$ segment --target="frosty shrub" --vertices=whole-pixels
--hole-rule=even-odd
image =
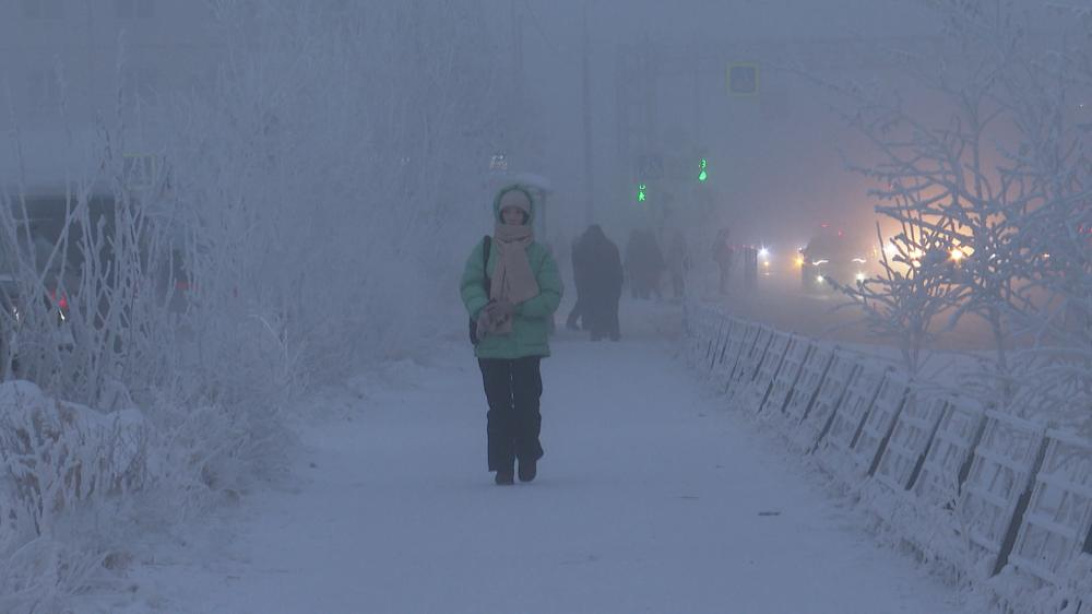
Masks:
[[[19,309],[0,309],[6,387],[0,387],[0,450],[4,464],[0,484],[0,608],[3,612],[62,611],[64,596],[92,582],[123,534],[75,543],[71,523],[80,510],[127,509],[123,502],[143,499],[159,526],[192,518],[280,469],[300,395],[316,382],[339,381],[370,362],[396,355],[424,356],[442,331],[466,332],[455,289],[463,260],[484,226],[480,177],[498,140],[495,54],[483,25],[481,3],[448,0],[426,3],[214,0],[209,36],[223,59],[200,86],[158,102],[155,116],[142,114],[140,102],[101,113],[80,166],[65,170],[52,194],[59,203],[57,230],[44,239],[32,226],[38,196],[33,186],[19,184],[0,195],[0,250],[10,264]],[[146,149],[147,134],[157,134],[152,177],[135,189],[125,151]],[[127,57],[122,43],[116,72],[121,76]],[[57,121],[69,122],[62,104]]]
[[[142,415],[132,410],[103,414],[86,407],[50,399],[30,382],[18,381],[0,384],[0,445],[0,550],[5,564],[0,575],[0,603],[8,612],[42,605],[81,588],[102,561],[98,549],[67,551],[54,532],[59,518],[111,498],[116,498],[141,490],[147,478],[149,442]]]

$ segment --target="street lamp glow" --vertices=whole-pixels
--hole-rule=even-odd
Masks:
[[[764,247],[759,250],[758,255],[762,260],[768,260],[770,255],[770,250]]]

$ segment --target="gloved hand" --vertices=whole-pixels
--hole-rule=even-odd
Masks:
[[[496,301],[491,301],[485,308],[490,319],[496,322],[502,321],[512,316],[515,310],[515,305],[509,301],[500,300]]]

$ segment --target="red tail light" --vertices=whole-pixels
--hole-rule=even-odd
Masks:
[[[62,311],[67,311],[69,306],[68,301],[66,295],[62,293],[58,301],[57,290],[50,290],[50,297],[53,303],[59,307]]]

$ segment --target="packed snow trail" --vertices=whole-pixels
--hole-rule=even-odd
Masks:
[[[780,450],[778,442],[723,408],[669,352],[665,340],[632,331],[621,343],[593,343],[567,332],[554,339],[554,356],[544,362],[543,441],[546,452],[534,483],[497,487],[485,466],[485,404],[479,372],[466,344],[439,349],[431,365],[391,368],[380,391],[377,378],[348,414],[303,432],[304,456],[297,462],[299,489],[253,495],[245,505],[246,521],[237,521],[230,557],[173,574],[168,566],[148,578],[164,611],[218,614],[500,613],[621,613],[858,614],[966,612],[958,592],[934,579],[903,555],[876,546],[854,510],[841,508],[811,469]]]

